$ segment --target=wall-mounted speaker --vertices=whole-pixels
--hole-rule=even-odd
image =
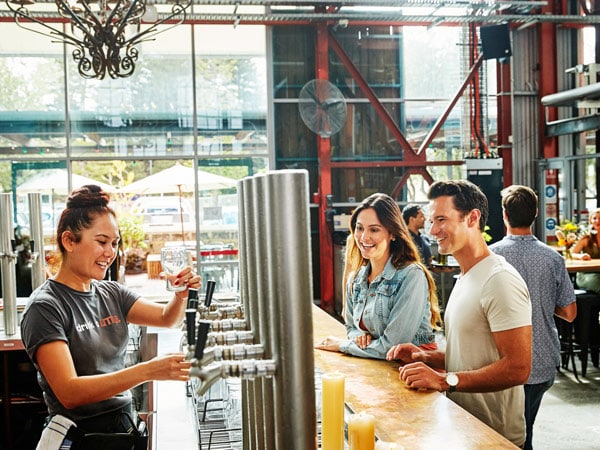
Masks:
[[[480,26],[480,38],[482,46],[483,59],[496,59],[507,58],[512,55],[510,41],[510,37],[508,24],[499,24],[501,25]]]

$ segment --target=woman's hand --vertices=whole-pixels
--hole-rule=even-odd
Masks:
[[[329,336],[324,339],[320,342],[315,345],[315,348],[328,351],[339,352],[340,345],[343,340],[339,338],[333,336]]]
[[[159,356],[158,356],[144,363],[148,372],[148,380],[154,380],[188,381],[191,364],[191,362],[185,359],[185,353],[175,353]]]
[[[178,273],[176,277],[172,282],[173,286],[179,286],[183,285],[187,288],[182,291],[176,292],[176,295],[179,294],[178,297],[183,298],[187,298],[189,288],[199,289],[201,285],[201,276],[193,272],[191,267],[187,265],[182,271]]]
[[[355,338],[355,342],[356,344],[359,348],[364,349],[369,346],[372,340],[372,336],[370,334],[366,333]]]

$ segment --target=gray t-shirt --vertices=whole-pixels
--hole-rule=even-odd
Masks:
[[[131,394],[127,391],[101,402],[84,405],[68,410],[59,402],[37,364],[36,351],[41,345],[54,341],[60,340],[67,343],[78,375],[82,376],[109,373],[123,369],[129,336],[126,318],[131,307],[140,296],[119,283],[111,281],[93,281],[91,292],[79,292],[53,280],[48,280],[32,293],[24,313],[21,328],[22,339],[26,349],[38,372],[38,382],[43,391],[46,404],[50,415],[61,414],[75,421],[89,418],[121,408],[131,403]]]

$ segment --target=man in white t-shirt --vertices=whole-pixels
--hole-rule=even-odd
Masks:
[[[461,274],[450,296],[445,313],[446,351],[424,351],[411,344],[399,344],[388,352],[387,358],[405,363],[400,369],[400,376],[410,388],[446,391],[451,399],[521,448],[525,441],[524,394],[522,385],[526,383],[531,369],[532,338],[531,323],[531,307],[528,290],[521,276],[503,257],[491,253],[482,235],[488,216],[487,198],[477,186],[467,180],[435,182],[429,189],[431,229],[430,233],[437,241],[440,254],[452,254],[460,266]]]

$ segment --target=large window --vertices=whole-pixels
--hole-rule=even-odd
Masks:
[[[68,45],[63,56],[63,47],[45,37],[6,23],[0,28],[0,186],[4,192],[13,192],[14,222],[26,228],[29,224],[27,193],[40,192],[46,246],[51,249],[56,223],[70,190],[88,182],[103,183],[112,193],[113,203],[124,225],[136,220],[144,231],[143,239],[136,238],[152,255],[165,243],[183,239],[197,243],[196,249],[237,248],[237,200],[235,187],[195,190],[187,186],[181,199],[170,190],[147,192],[121,192],[122,188],[179,163],[190,168],[197,167],[199,184],[212,173],[235,181],[267,169],[268,155],[266,132],[267,97],[266,88],[265,29],[260,26],[248,26],[233,30],[228,26],[198,26],[180,25],[139,46],[141,56],[133,76],[123,79],[86,80],[79,75]],[[206,265],[219,263],[213,259]]]

